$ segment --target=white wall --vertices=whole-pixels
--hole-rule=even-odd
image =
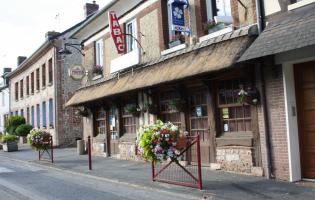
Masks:
[[[3,134],[4,128],[4,116],[5,114],[9,114],[9,90],[8,88],[3,90],[0,93],[0,132],[2,132]]]

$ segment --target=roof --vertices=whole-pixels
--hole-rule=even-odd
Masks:
[[[280,53],[304,47],[309,46],[315,44],[315,3],[314,3],[307,6],[297,9],[290,11],[286,13],[275,21],[269,23],[267,27],[257,39],[253,43],[246,51],[238,61],[243,61],[266,56]]]
[[[27,65],[29,63],[38,56],[46,49],[51,47],[54,46],[52,43],[53,40],[57,39],[57,38],[65,35],[71,31],[77,28],[89,18],[87,18],[85,19],[71,27],[67,29],[61,33],[54,35],[47,40],[37,49],[26,59],[14,70],[6,75],[9,77],[9,78],[25,68]]]
[[[226,68],[231,67],[251,43],[253,38],[248,37],[249,27],[242,29],[213,38],[191,46],[185,49],[163,56],[136,69],[129,72],[98,83],[83,87],[76,91],[70,100],[66,104],[66,106],[72,106],[81,105],[88,102],[134,90],[155,86],[164,83],[170,82],[211,72]]]

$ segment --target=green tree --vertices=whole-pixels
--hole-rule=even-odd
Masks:
[[[5,122],[5,131],[11,135],[16,135],[16,128],[20,125],[25,124],[25,118],[21,116],[12,116],[8,118]]]

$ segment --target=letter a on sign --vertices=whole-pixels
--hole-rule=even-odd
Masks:
[[[118,54],[122,54],[125,53],[125,47],[124,40],[121,28],[118,21],[117,17],[114,11],[109,11],[108,14],[109,24],[111,35],[114,41]]]

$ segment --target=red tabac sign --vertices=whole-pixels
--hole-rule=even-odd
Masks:
[[[118,52],[118,54],[122,54],[125,52],[125,48],[124,39],[121,28],[119,24],[118,19],[114,11],[109,11],[108,14],[109,24],[111,35],[114,41],[116,48]]]

